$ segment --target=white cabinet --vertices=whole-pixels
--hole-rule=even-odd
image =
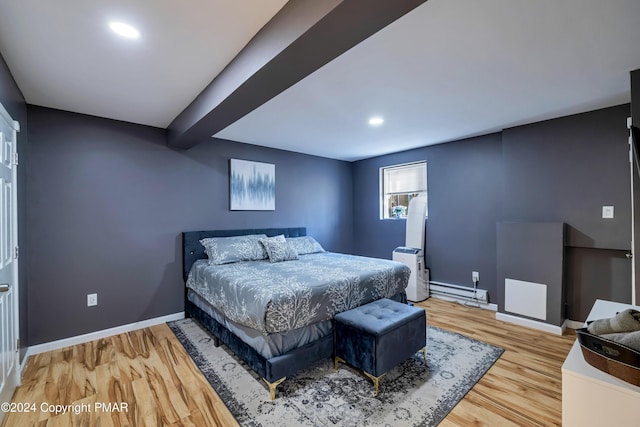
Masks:
[[[576,340],[562,367],[562,425],[566,427],[578,426],[583,427],[606,427],[620,425],[637,425],[640,415],[640,388],[617,378],[593,367],[584,360],[579,344]],[[638,306],[601,300],[597,300],[586,321],[612,317],[618,312],[631,308],[640,310]]]

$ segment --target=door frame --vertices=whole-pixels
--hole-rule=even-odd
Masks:
[[[18,210],[17,201],[18,187],[17,176],[18,158],[17,154],[18,150],[18,140],[17,133],[20,132],[20,125],[18,121],[14,120],[4,106],[0,102],[0,117],[12,126],[13,134],[13,148],[10,160],[13,164],[12,172],[12,184],[13,188],[12,195],[12,219],[12,244],[13,258],[11,275],[13,280],[12,290],[13,296],[13,317],[14,335],[15,339],[13,343],[14,348],[12,352],[14,359],[14,371],[15,379],[14,383],[16,387],[20,386],[22,366],[19,355],[20,346],[18,345],[20,334],[20,326],[19,322],[20,318],[19,293],[20,293],[19,278],[18,229]]]
[[[640,305],[640,236],[634,235],[640,232],[640,162],[638,150],[640,143],[640,130],[638,127],[640,124],[640,69],[630,71],[631,112],[631,116],[627,121],[627,126],[629,130],[629,141],[631,145],[632,160],[632,175],[631,179],[632,187],[632,256],[633,269],[632,282],[632,304],[636,305]]]
[[[635,248],[635,244],[636,240],[635,235],[635,202],[637,201],[634,195],[636,189],[636,185],[634,185],[635,177],[635,170],[638,165],[637,158],[637,153],[634,146],[632,127],[632,117],[627,117],[627,127],[629,131],[628,139],[629,151],[630,174],[631,194],[631,249],[630,253],[632,272],[631,276],[632,280],[631,287],[631,303],[636,304],[636,262],[635,257],[636,253]]]
[[[640,144],[640,140],[638,140],[638,131],[633,125],[632,117],[627,117],[627,127],[629,131],[628,139],[631,168],[631,214],[632,212],[631,231],[632,281],[631,304],[636,305],[640,305],[640,298],[638,286],[640,282],[638,275],[640,272],[640,238],[636,238],[636,232],[640,231],[640,155],[637,144]]]

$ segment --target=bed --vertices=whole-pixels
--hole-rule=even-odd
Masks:
[[[334,315],[381,298],[390,298],[406,303],[405,290],[410,272],[408,267],[392,261],[326,252],[317,244],[306,245],[314,240],[306,237],[306,227],[287,228],[195,231],[183,233],[183,273],[186,285],[185,312],[212,333],[216,347],[222,342],[259,375],[268,386],[271,398],[275,398],[276,387],[288,377],[320,360],[333,355],[333,331],[332,320]],[[299,256],[283,262],[271,262],[258,255],[253,259],[215,264],[210,263],[201,239],[257,235],[271,237],[283,235],[291,244],[297,243]]]

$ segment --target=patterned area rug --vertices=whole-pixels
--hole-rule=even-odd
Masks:
[[[373,383],[358,371],[344,365],[335,371],[331,359],[326,359],[288,379],[278,387],[276,400],[270,401],[268,389],[261,379],[225,346],[214,347],[211,336],[190,318],[168,323],[172,330],[239,423],[245,426],[435,426],[442,420],[496,361],[505,350],[449,331],[427,326],[427,360],[425,365],[422,353],[418,353],[386,374],[380,381],[380,393],[373,398]]]

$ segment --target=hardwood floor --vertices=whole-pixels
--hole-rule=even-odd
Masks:
[[[569,330],[563,337],[495,320],[495,312],[473,308],[432,298],[419,304],[427,310],[427,324],[457,332],[504,348],[505,352],[493,366],[443,421],[440,426],[542,426],[561,425],[561,367],[575,339],[575,331]]]
[[[16,391],[12,402],[21,403],[36,403],[35,412],[6,414],[3,426],[186,426],[235,426],[236,422],[166,324],[148,328],[95,341],[33,356],[28,361],[23,376],[22,384]],[[68,408],[66,413],[56,415],[49,410],[41,411],[42,402],[52,405],[75,405]],[[127,407],[110,408],[106,407],[96,409],[96,403],[126,403]]]
[[[21,386],[17,389],[13,403],[36,403],[36,412],[7,414],[2,426],[180,426],[232,426],[237,424],[170,330],[165,324],[33,356],[28,360]],[[431,298],[420,305],[426,308],[428,324],[464,334],[504,348],[506,352],[444,420],[442,426],[470,426],[475,425],[498,426],[548,426],[561,424],[561,366],[575,338],[572,332],[561,337],[497,321],[494,312],[472,308]],[[54,405],[73,405],[63,415],[42,411],[40,406],[43,402]],[[95,403],[127,403],[129,410],[114,411],[96,410]]]

